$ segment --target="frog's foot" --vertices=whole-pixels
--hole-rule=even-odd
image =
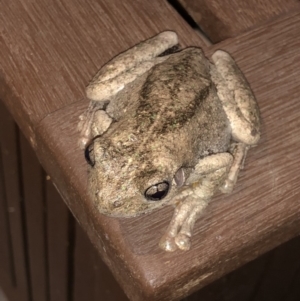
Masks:
[[[107,130],[113,120],[108,116],[108,115],[103,109],[107,103],[95,101],[91,101],[85,113],[79,116],[78,131],[80,132],[79,145],[81,149],[85,149],[88,144],[95,136],[100,135]]]
[[[182,250],[187,250],[190,248],[191,242],[190,242],[194,225],[199,216],[204,210],[216,191],[225,180],[232,161],[232,155],[228,153],[221,153],[202,158],[195,167],[194,173],[192,177],[192,181],[188,186],[183,186],[177,198],[181,200],[175,209],[172,219],[166,233],[162,238],[159,244],[161,248],[167,251],[173,251],[178,248]]]
[[[190,249],[192,232],[195,223],[199,216],[207,205],[207,201],[192,198],[182,201],[176,208],[172,220],[165,235],[161,239],[159,245],[163,250],[167,251],[172,252],[179,248],[180,249],[185,251]]]
[[[243,143],[235,143],[233,150],[232,149],[233,161],[229,171],[227,175],[227,177],[222,185],[219,189],[222,193],[230,193],[232,192],[237,180],[239,172],[243,167],[247,152],[250,146]]]

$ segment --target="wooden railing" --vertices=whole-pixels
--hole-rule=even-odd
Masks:
[[[300,141],[299,137],[300,119],[299,85],[300,65],[300,5],[299,1],[264,1],[264,9],[257,10],[256,1],[241,1],[192,1],[198,4],[193,7],[189,1],[180,1],[203,29],[207,40],[190,27],[169,3],[164,1],[80,1],[63,0],[57,1],[2,1],[0,27],[0,99],[12,116],[12,120],[1,103],[0,220],[0,284],[12,301],[75,300],[127,300],[122,291],[116,285],[100,259],[104,261],[130,300],[179,300],[270,250],[299,235],[300,224],[299,175]],[[84,87],[99,68],[115,55],[133,45],[165,29],[177,31],[182,46],[192,45],[202,47],[209,57],[215,49],[223,49],[231,53],[246,76],[257,98],[262,116],[262,138],[258,147],[250,152],[234,193],[228,196],[220,195],[214,198],[203,217],[196,224],[192,250],[188,252],[163,253],[156,244],[172,216],[172,208],[165,208],[143,217],[128,219],[114,219],[100,215],[87,195],[87,173],[83,155],[77,145],[78,134],[76,130],[79,115],[84,111],[88,103],[84,96]],[[292,240],[285,254],[299,250],[299,240]],[[74,221],[52,185],[52,181],[78,223]],[[37,164],[36,155],[46,172]],[[219,43],[210,46],[208,40]],[[88,236],[97,251],[87,241]],[[240,3],[240,11],[233,8]],[[293,267],[300,267],[299,259]],[[297,279],[289,277],[291,283]],[[18,124],[21,134],[14,123]]]

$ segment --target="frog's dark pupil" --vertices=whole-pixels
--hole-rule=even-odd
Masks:
[[[93,142],[89,144],[86,148],[84,153],[85,157],[86,160],[89,165],[94,166],[95,162],[94,151],[94,144]]]
[[[152,201],[157,201],[161,200],[168,194],[169,188],[169,184],[167,181],[163,181],[151,186],[150,187],[146,189],[145,194],[146,199]]]

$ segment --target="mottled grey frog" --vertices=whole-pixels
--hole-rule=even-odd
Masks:
[[[260,137],[260,123],[258,107],[250,88],[241,72],[229,54],[223,51],[216,51],[212,57],[213,63],[206,59],[200,48],[190,47],[180,51],[173,48],[179,43],[175,32],[165,31],[141,43],[121,54],[102,67],[88,86],[85,92],[90,101],[88,109],[80,118],[79,126],[81,144],[85,149],[86,158],[90,165],[89,178],[89,190],[99,212],[113,217],[134,217],[168,204],[177,205],[168,229],[158,245],[164,250],[171,251],[177,249],[188,250],[195,222],[217,190],[227,193],[232,191],[249,148],[256,145]]]

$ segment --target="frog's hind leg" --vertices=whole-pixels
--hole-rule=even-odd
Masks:
[[[86,94],[89,99],[97,101],[108,99],[123,89],[126,84],[130,83],[153,67],[156,64],[164,61],[168,57],[157,57],[161,54],[178,44],[178,38],[176,33],[171,31],[165,31],[149,39],[144,41],[137,45],[120,54],[113,59],[100,69],[98,73],[94,77],[86,89]]]
[[[236,183],[238,176],[240,170],[243,169],[244,163],[247,153],[247,152],[250,147],[249,145],[242,143],[233,143],[231,147],[231,151],[233,156],[233,161],[229,171],[226,178],[223,183],[220,187],[219,190],[224,193],[231,193]]]
[[[216,66],[218,78],[215,80],[217,88],[218,95],[223,105],[224,110],[230,122],[232,130],[232,135],[235,140],[249,145],[256,145],[260,137],[260,126],[259,111],[257,103],[249,85],[233,59],[228,53],[218,50],[213,54],[212,59]]]
[[[231,125],[233,139],[237,143],[233,143],[232,152],[234,160],[226,180],[220,190],[225,193],[231,192],[236,182],[238,176],[239,170],[243,168],[243,163],[245,159],[247,151],[250,147],[256,145],[260,137],[260,123],[258,106],[254,96],[249,85],[233,59],[228,53],[218,50],[213,54],[212,59],[215,65],[217,72],[212,75],[215,79],[214,81],[216,84],[218,96],[223,105],[224,110],[228,118]]]

